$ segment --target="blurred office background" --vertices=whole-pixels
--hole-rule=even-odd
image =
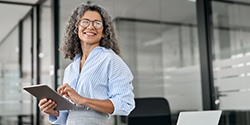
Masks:
[[[153,97],[163,97],[167,99],[170,105],[172,121],[175,125],[179,111],[224,110],[219,125],[250,125],[250,36],[250,0],[132,0],[22,0],[0,0],[0,112],[0,125],[49,125],[46,115],[37,109],[37,100],[22,89],[23,86],[39,84],[47,84],[56,89],[62,82],[64,69],[70,62],[70,60],[65,60],[58,51],[58,47],[64,33],[65,24],[74,8],[80,4],[89,2],[99,4],[106,8],[112,16],[118,32],[118,37],[122,50],[122,56],[134,74],[134,91],[136,98]],[[114,116],[111,125],[127,125],[126,117]]]

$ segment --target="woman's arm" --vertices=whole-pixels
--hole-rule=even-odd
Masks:
[[[58,88],[58,93],[63,96],[65,96],[75,103],[75,104],[85,106],[100,112],[108,114],[112,114],[114,111],[114,107],[111,101],[109,100],[105,100],[91,99],[83,97],[80,95],[66,83],[67,84],[64,84]]]
[[[79,104],[82,105],[83,105],[96,110],[97,111],[108,114],[112,114],[114,111],[114,107],[111,101],[109,100],[104,100],[92,99],[84,98],[80,100]]]

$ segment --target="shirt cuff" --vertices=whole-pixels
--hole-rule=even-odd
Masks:
[[[122,115],[126,116],[129,115],[129,114],[134,107],[135,106],[125,103],[127,102],[122,102],[121,100],[114,98],[112,98],[110,99],[114,106],[114,112],[110,115]]]
[[[65,125],[66,123],[66,122],[68,115],[68,110],[61,110],[63,111],[59,111],[59,116],[58,117],[50,115],[49,116],[49,122],[52,124],[56,124]]]

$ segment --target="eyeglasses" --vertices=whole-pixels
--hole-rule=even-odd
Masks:
[[[81,19],[79,23],[80,25],[80,26],[84,27],[88,27],[90,24],[90,22],[93,22],[93,26],[97,29],[101,28],[103,25],[103,23],[102,22],[97,20],[91,21],[87,19],[82,19],[82,21]]]

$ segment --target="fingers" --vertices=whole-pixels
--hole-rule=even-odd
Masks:
[[[64,84],[57,89],[58,93],[61,95],[67,94],[66,93],[67,91],[66,90],[71,87],[66,83],[67,84]]]
[[[47,112],[51,110],[55,110],[54,109],[57,105],[54,101],[50,100],[46,103],[47,105],[45,107],[45,104],[42,111]]]
[[[47,100],[48,99],[44,98],[40,100],[38,105],[40,109],[41,106],[42,107],[43,104],[47,102]]]
[[[67,84],[68,83],[64,84],[57,89],[58,93],[62,96],[66,96],[68,99],[69,95],[69,92],[73,89]]]
[[[44,98],[46,99],[41,99],[39,102],[38,107],[39,105],[40,110],[47,113],[53,110],[54,110],[54,108],[58,105],[55,103],[56,102],[49,99]]]
[[[64,84],[57,89],[58,93],[62,96],[64,96],[74,102],[76,102],[78,97],[79,97],[78,93],[66,83]]]

